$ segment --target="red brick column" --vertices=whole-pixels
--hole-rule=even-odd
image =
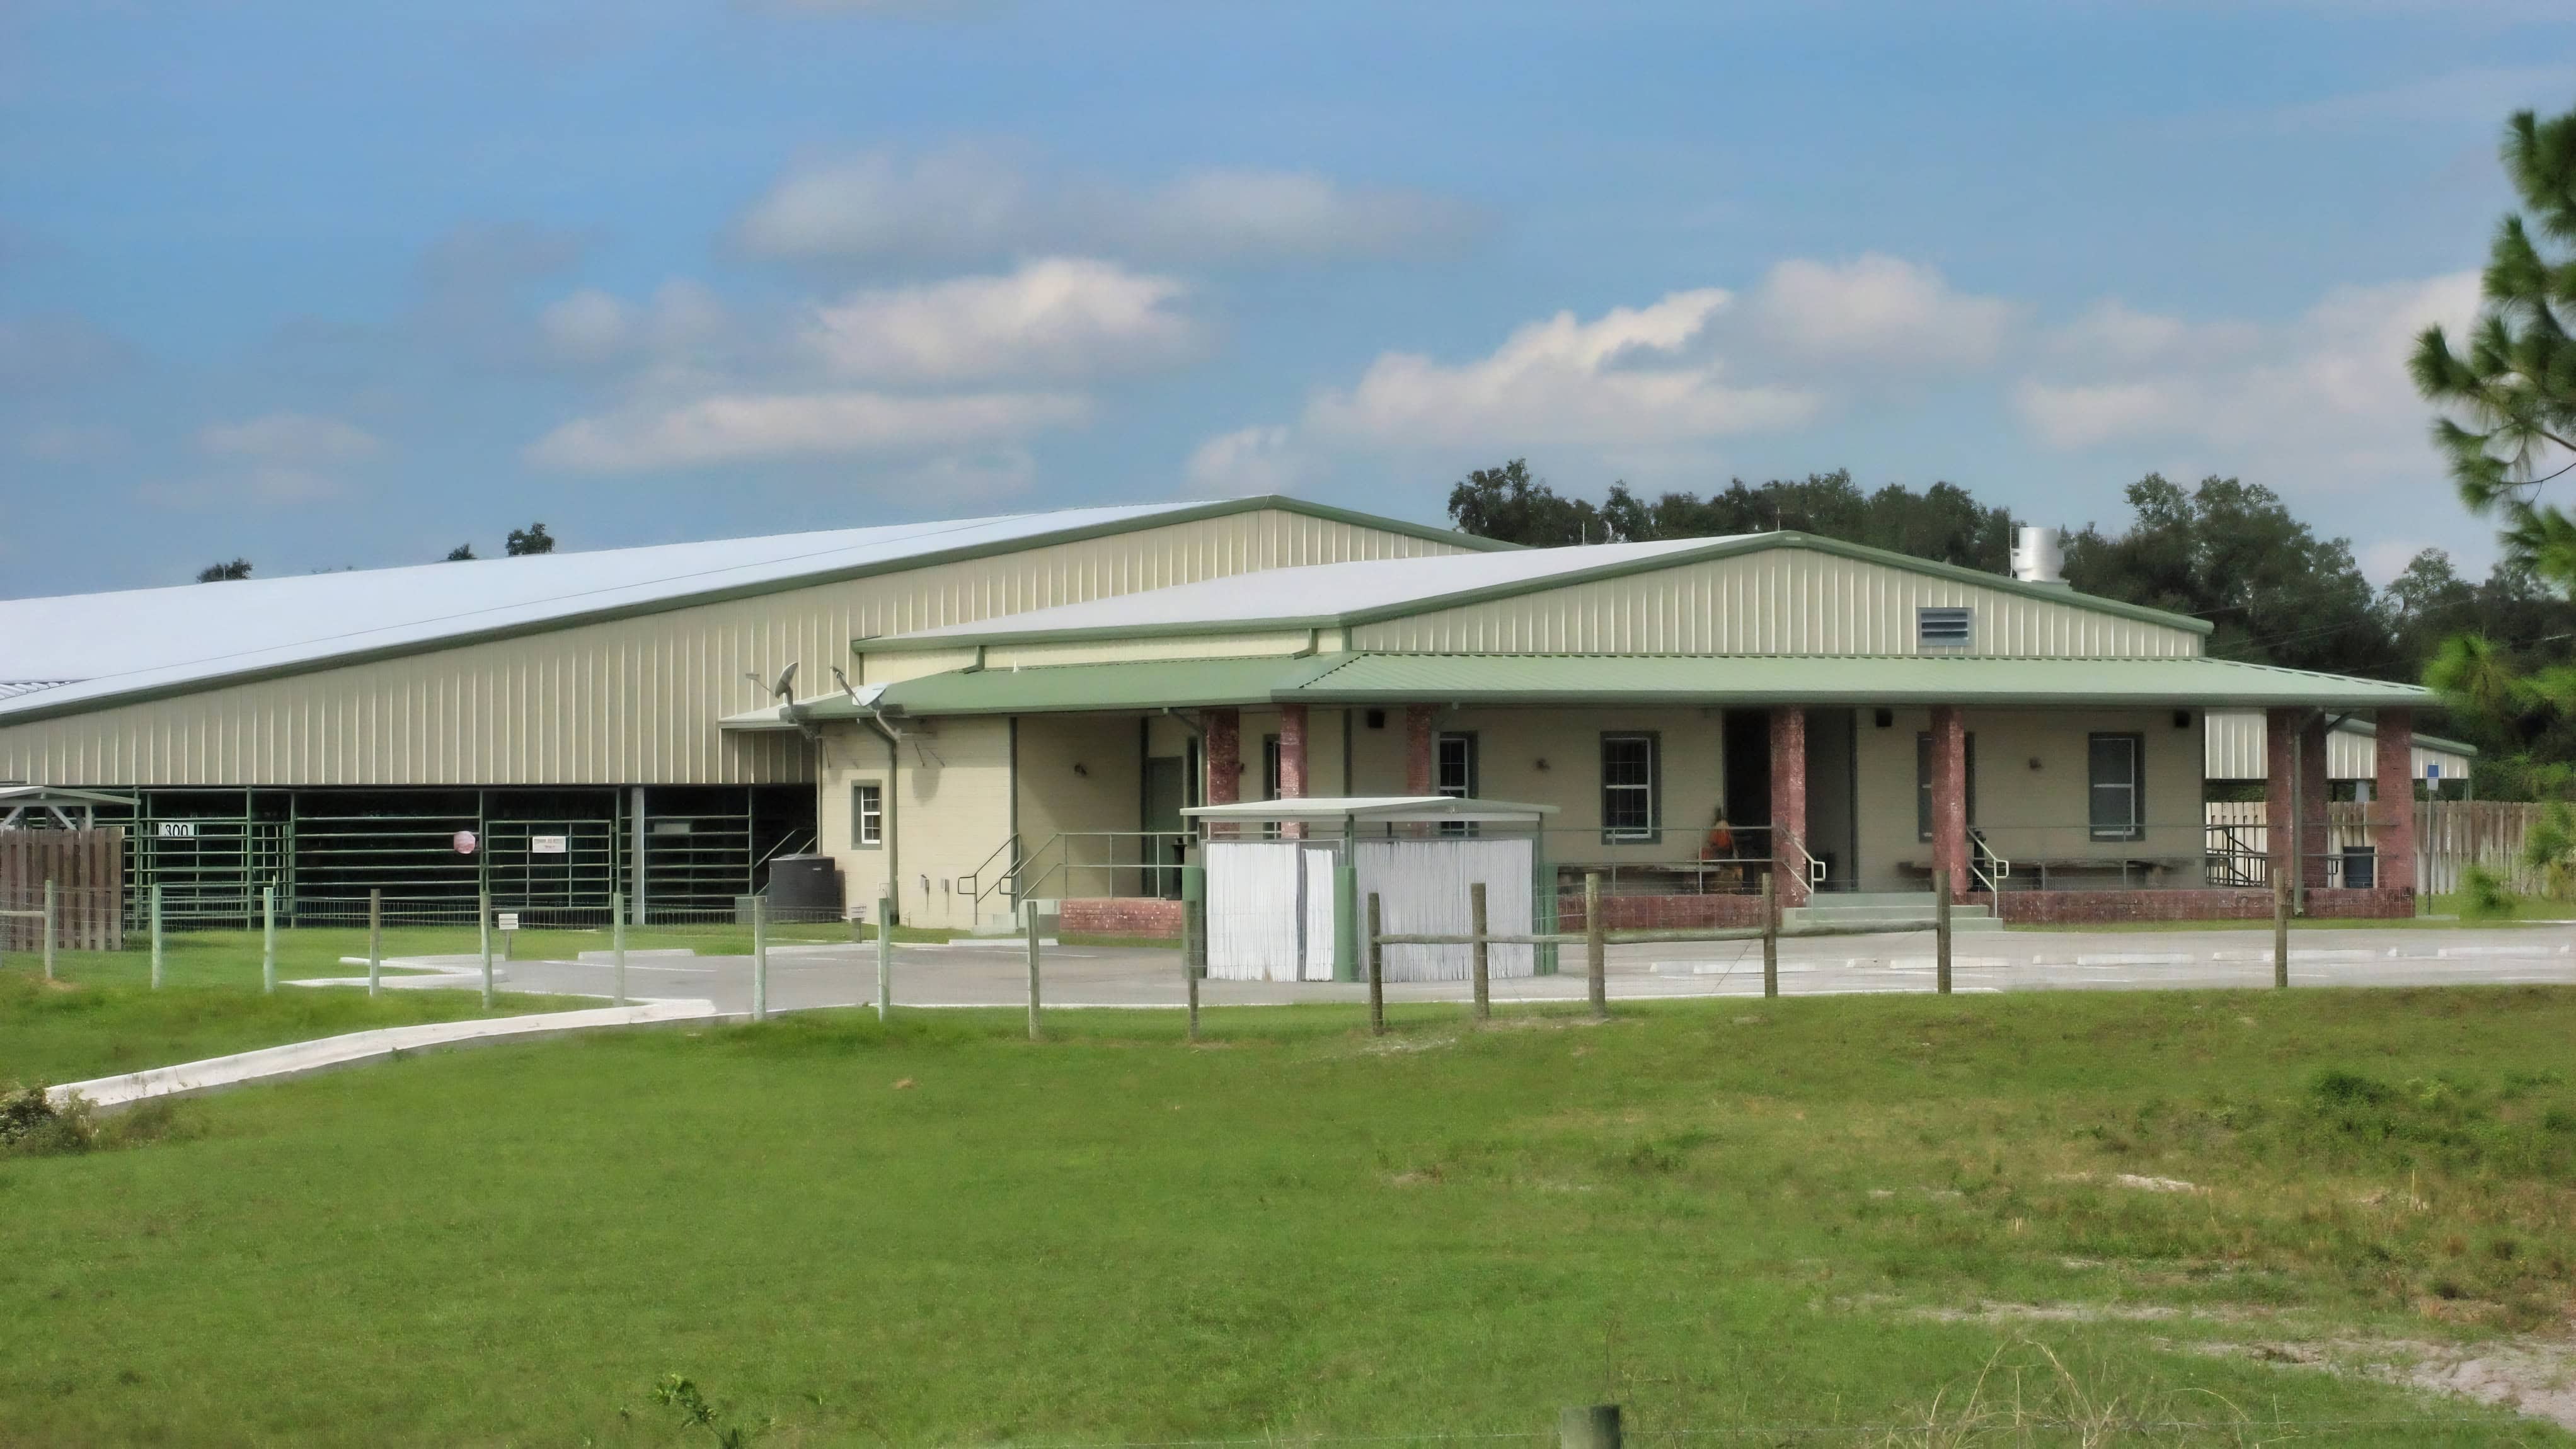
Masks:
[[[2381,890],[2401,890],[2411,894],[2416,888],[2414,772],[2412,758],[2412,710],[2386,707],[2377,712],[2374,798],[2371,810],[2377,859],[2374,886]]]
[[[2330,797],[2326,722],[2322,711],[2309,711],[2299,730],[2299,803],[2302,880],[2311,891],[2329,886]]]
[[[1231,804],[1240,801],[1241,765],[1240,749],[1241,739],[1240,711],[1233,708],[1215,708],[1204,711],[1201,721],[1205,777],[1204,803],[1211,805]],[[1233,836],[1238,832],[1233,825],[1217,825],[1210,831],[1211,835]]]
[[[1773,838],[1769,853],[1773,858],[1779,901],[1785,907],[1805,904],[1809,889],[1802,850],[1789,848],[1792,840],[1803,846],[1807,829],[1806,798],[1807,745],[1803,708],[1774,707],[1769,713],[1771,823]]]
[[[1405,794],[1418,797],[1435,794],[1435,774],[1433,749],[1435,710],[1431,705],[1408,705],[1405,711],[1406,782]]]
[[[2301,709],[2275,708],[2266,711],[2265,763],[2266,853],[2271,882],[2294,878],[2292,818],[2292,783],[2296,774],[2295,743]]]
[[[1281,707],[1279,742],[1280,755],[1279,778],[1279,795],[1281,799],[1301,799],[1307,797],[1309,717],[1309,707],[1302,704],[1289,704]],[[1284,838],[1302,839],[1306,832],[1303,824],[1289,824],[1281,830]]]
[[[1970,860],[1967,838],[1965,733],[1963,717],[1957,706],[1934,706],[1931,711],[1931,816],[1935,883],[1946,883],[1954,901],[1964,896],[1969,886]]]

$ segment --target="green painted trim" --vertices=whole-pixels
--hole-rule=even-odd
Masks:
[[[998,630],[923,637],[896,635],[868,641],[873,649],[915,650],[958,647],[969,642],[999,645],[1073,642],[1256,633],[1301,629],[1349,629],[1509,598],[1783,548],[1802,548],[2066,606],[2126,618],[2205,637],[2215,632],[2213,624],[2188,616],[1795,531],[1716,539],[1703,547],[1420,598],[1369,610],[1235,620],[1053,630]]]
[[[960,547],[867,564],[721,588],[287,663],[211,674],[49,706],[35,703],[13,709],[0,704],[0,728],[242,685],[466,647],[872,577],[1220,517],[1272,509],[1486,551],[1517,551],[1520,546],[1405,521],[1373,516],[1278,495],[1257,495],[1178,508],[1137,518],[1027,535],[1013,540]],[[887,648],[887,640],[869,640],[871,648]],[[41,701],[43,692],[21,698]]]

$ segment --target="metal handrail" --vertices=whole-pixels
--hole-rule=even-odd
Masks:
[[[971,905],[980,905],[987,895],[1002,891],[1014,880],[1027,859],[1019,853],[1021,837],[1015,830],[1007,833],[999,844],[980,861],[975,869],[965,875],[968,881],[977,883],[971,897]],[[995,873],[989,886],[981,884],[986,869],[1008,851],[1012,865]],[[1017,891],[1012,891],[1013,898],[1017,899]]]
[[[1827,864],[1810,853],[1798,833],[1785,827],[1773,826],[1772,852],[1777,863],[1792,867],[1811,889],[1825,884],[1828,873]]]
[[[1972,877],[1983,882],[1988,894],[2000,894],[2003,880],[2011,876],[2011,861],[1995,853],[1981,830],[1971,826],[1967,832],[1970,845],[1970,868]]]

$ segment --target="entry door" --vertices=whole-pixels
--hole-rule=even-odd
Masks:
[[[1145,855],[1148,869],[1144,893],[1175,900],[1180,896],[1179,870],[1185,837],[1182,810],[1187,802],[1187,761],[1181,757],[1150,757],[1145,764],[1141,829],[1156,834],[1147,844]]]

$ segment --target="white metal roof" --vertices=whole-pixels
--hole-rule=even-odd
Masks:
[[[1708,548],[1735,536],[1579,546],[1421,558],[1352,561],[1270,569],[888,637],[908,642],[1098,630],[1115,631],[1178,625],[1246,625],[1308,620],[1424,602]]]
[[[2263,712],[2209,710],[2204,719],[2204,776],[2211,779],[2260,780],[2268,776],[2266,721]],[[2372,779],[2376,774],[2376,731],[2373,721],[2349,718],[2339,721],[2328,739],[2328,777],[2335,780]],[[2470,779],[2478,750],[2465,743],[2419,733],[2413,739],[2410,766],[2412,777],[2452,780]]]
[[[1488,822],[1534,821],[1559,812],[1557,806],[1449,796],[1407,796],[1399,797],[1306,797],[1184,808],[1182,815],[1205,820],[1240,822],[1306,822],[1344,820],[1375,822],[1475,821]]]
[[[775,588],[928,556],[1134,522],[1207,505],[1180,502],[1099,508],[249,580],[81,595],[0,600],[0,719],[14,710],[442,641],[719,594]]]

